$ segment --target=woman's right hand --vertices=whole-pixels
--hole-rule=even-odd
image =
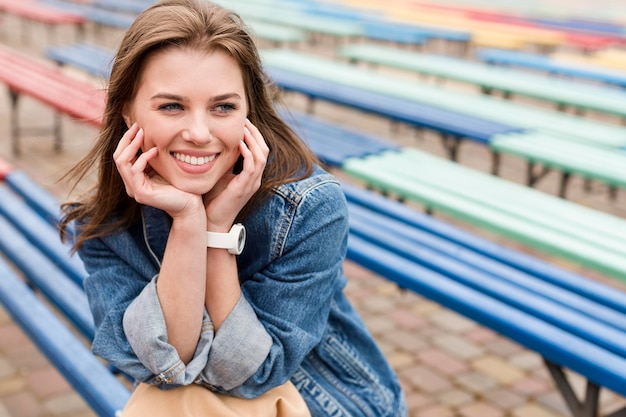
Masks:
[[[204,210],[202,197],[179,190],[167,182],[149,166],[149,161],[157,155],[159,149],[155,147],[143,152],[138,156],[144,141],[144,132],[135,122],[122,137],[113,155],[115,163],[125,185],[127,194],[141,204],[148,205],[163,210],[173,217],[181,216],[190,210]]]

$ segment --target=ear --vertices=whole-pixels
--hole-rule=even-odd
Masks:
[[[128,128],[132,127],[133,121],[130,111],[130,104],[126,102],[123,106],[122,113],[122,117],[124,120],[127,127]]]

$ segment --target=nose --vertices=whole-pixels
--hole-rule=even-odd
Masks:
[[[183,139],[198,145],[202,145],[208,143],[212,139],[209,115],[203,112],[198,112],[190,115],[188,119],[186,128],[183,132]]]

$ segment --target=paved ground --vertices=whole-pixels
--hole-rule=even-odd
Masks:
[[[402,292],[396,286],[350,262],[346,262],[345,269],[349,278],[348,295],[361,313],[399,375],[406,392],[411,416],[432,417],[559,417],[568,414],[543,365],[540,357],[512,342],[434,303],[409,292]],[[89,409],[30,342],[6,313],[0,307],[0,417],[80,417],[93,416]],[[0,156],[10,160],[17,168],[26,170],[38,181],[60,198],[65,198],[69,189],[57,180],[88,148],[96,131],[65,119],[64,152],[53,153],[51,137],[26,135],[22,143],[25,154],[20,159],[11,158],[8,140],[8,98],[0,101]],[[415,146],[443,156],[440,144],[434,135],[418,136],[405,127],[393,132],[387,123],[379,119],[328,105],[317,108],[320,116],[390,138],[402,144]],[[591,193],[583,193],[580,182],[573,182],[571,189],[571,199],[581,204],[621,216],[626,216],[623,193],[614,201],[609,200],[603,187],[595,187]],[[35,56],[41,56],[41,48],[47,42],[40,27],[33,27],[30,39],[25,43],[15,32],[17,23],[7,19],[5,26],[11,29],[4,34],[3,42]],[[21,104],[23,124],[38,125],[52,121],[50,110],[26,98]],[[488,154],[483,147],[469,143],[461,149],[461,163],[483,170],[488,170]],[[521,181],[524,175],[520,162],[507,158],[503,175],[513,181]],[[601,399],[603,410],[608,411],[624,405],[624,400],[605,391]],[[555,177],[549,177],[541,186],[542,191],[553,193],[556,189]],[[303,108],[302,99],[288,96],[285,101],[295,108]],[[111,46],[115,44],[117,33],[101,37],[101,43]],[[69,40],[72,32],[64,29],[58,39]],[[573,375],[578,392],[584,388],[581,380]],[[568,269],[574,267],[555,260]]]

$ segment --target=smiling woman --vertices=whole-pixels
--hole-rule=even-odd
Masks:
[[[396,376],[343,292],[346,282],[342,267],[347,247],[348,224],[346,200],[337,180],[318,165],[315,156],[275,112],[268,82],[249,31],[237,15],[207,0],[164,0],[143,11],[128,30],[116,54],[109,81],[107,105],[101,131],[93,148],[68,174],[68,180],[79,183],[94,168],[98,176],[91,192],[64,206],[63,232],[74,222],[78,233],[72,238],[89,274],[84,284],[97,328],[92,350],[136,380],[138,386],[123,416],[209,415],[300,416],[406,416],[406,405]],[[234,414],[213,414],[218,407],[241,410]]]

